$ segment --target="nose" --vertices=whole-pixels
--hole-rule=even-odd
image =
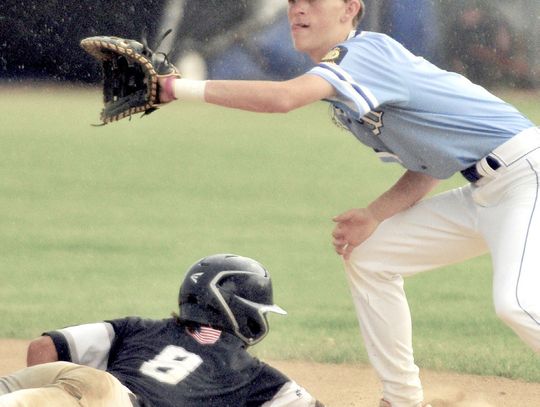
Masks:
[[[289,3],[289,15],[305,14],[305,2],[300,0],[298,1],[293,1]]]

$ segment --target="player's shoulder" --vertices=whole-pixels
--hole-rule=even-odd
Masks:
[[[383,33],[370,31],[357,31],[345,41],[344,45],[353,48],[367,48],[383,50],[402,50],[404,49],[403,45],[388,35]]]
[[[356,30],[349,35],[348,40],[353,41],[392,41],[392,38],[388,35],[384,33],[372,31],[362,30]]]
[[[388,68],[392,68],[392,61],[397,62],[413,61],[416,57],[400,43],[388,35],[383,33],[368,31],[354,31],[345,41],[335,47],[323,58],[322,62],[331,62],[342,65],[342,61],[346,65],[348,60],[352,64],[351,68],[355,67],[358,63],[362,65],[379,65],[383,64]]]
[[[133,333],[139,331],[157,330],[165,328],[169,326],[174,323],[173,318],[161,319],[153,319],[145,318],[137,316],[129,316],[122,318],[109,320],[105,321],[113,326],[115,332],[118,334],[122,332],[126,332]]]
[[[351,32],[348,38],[343,42],[337,45],[326,54],[320,62],[323,62],[339,64],[346,59],[356,60],[359,58],[366,61],[376,59],[386,58],[395,53],[400,53],[405,50],[399,43],[386,34],[376,32],[356,30]]]

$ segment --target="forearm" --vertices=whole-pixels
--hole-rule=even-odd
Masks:
[[[392,187],[372,202],[367,208],[370,213],[380,222],[412,206],[429,193],[439,182],[437,179],[421,173],[411,171],[407,171]]]
[[[240,80],[234,81],[211,80],[207,82],[205,93],[205,101],[214,104],[222,106],[256,112],[271,113],[283,113],[293,110],[292,98],[285,83],[281,82],[263,81],[244,81]]]
[[[314,75],[304,75],[287,81],[255,81],[233,80],[217,80],[199,81],[187,79],[162,79],[161,85],[163,89],[160,94],[162,102],[166,103],[172,100],[202,101],[226,107],[256,112],[271,113],[284,113],[319,100],[329,97],[335,93],[333,87],[323,79]]]

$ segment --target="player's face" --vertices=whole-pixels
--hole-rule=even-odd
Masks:
[[[296,49],[309,55],[316,63],[334,46],[338,43],[346,39],[347,35],[352,28],[350,21],[347,17],[349,3],[342,0],[288,0],[288,15],[293,42]]]

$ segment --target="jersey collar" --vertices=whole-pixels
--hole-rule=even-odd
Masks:
[[[347,40],[351,39],[351,38],[355,37],[361,33],[361,30],[359,30],[353,29],[355,30],[351,30],[348,35]]]

